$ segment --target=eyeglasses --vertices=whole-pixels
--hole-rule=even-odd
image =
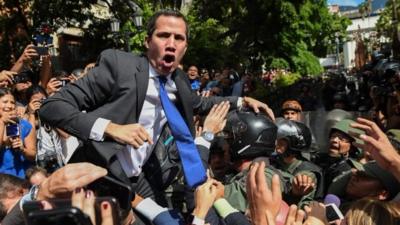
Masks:
[[[348,137],[343,134],[338,133],[334,133],[330,136],[330,140],[335,140],[333,139],[338,138],[339,140],[339,141],[347,143],[351,143],[351,141]]]

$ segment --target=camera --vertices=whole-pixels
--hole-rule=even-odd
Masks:
[[[59,163],[57,154],[58,153],[49,151],[50,152],[44,152],[46,153],[37,156],[37,165],[45,169],[49,173],[51,173],[55,171],[61,167]]]
[[[14,76],[13,77],[12,79],[13,83],[24,83],[28,81],[30,81],[30,79],[27,72],[22,72]]]
[[[58,81],[62,82],[61,83],[60,87],[64,87],[65,86],[69,83],[71,82],[69,81],[71,80],[58,78]]]

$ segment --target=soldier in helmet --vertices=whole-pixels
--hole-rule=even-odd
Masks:
[[[330,186],[327,193],[336,195],[342,200],[341,209],[344,210],[354,201],[365,197],[383,201],[388,201],[394,198],[398,194],[400,185],[395,176],[388,171],[379,166],[376,161],[371,161],[365,164],[360,164],[355,168],[346,172],[334,179],[334,180]]]
[[[361,152],[353,143],[355,139],[349,135],[349,132],[363,133],[361,130],[350,127],[350,123],[355,123],[355,121],[350,119],[345,119],[336,123],[331,129],[329,136],[329,142],[327,162],[324,166],[325,178],[325,183],[326,187],[329,186],[334,178],[350,170],[358,165],[360,163],[356,160],[361,156]]]
[[[224,197],[233,207],[243,212],[247,209],[246,190],[246,184],[247,174],[251,165],[255,161],[265,161],[267,166],[265,170],[265,174],[269,186],[271,186],[271,181],[273,174],[278,174],[281,179],[281,188],[283,193],[289,193],[291,175],[280,171],[270,165],[269,164],[269,157],[273,151],[274,153],[277,129],[276,125],[268,118],[264,115],[251,112],[237,112],[232,112],[228,115],[227,124],[224,129],[229,147],[229,152],[231,161],[234,168],[238,173],[226,182]]]
[[[301,121],[301,117],[302,107],[298,101],[294,100],[286,100],[282,105],[282,115],[285,119],[297,121]]]
[[[311,132],[309,128],[302,123],[281,118],[277,118],[276,123],[278,128],[277,133],[277,139],[275,160],[273,165],[277,168],[293,175],[291,194],[287,200],[288,203],[297,204],[302,207],[315,199],[319,199],[323,197],[323,180],[322,169],[318,166],[310,162],[303,160],[301,153],[309,150],[311,143]]]

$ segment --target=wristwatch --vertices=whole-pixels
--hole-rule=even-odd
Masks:
[[[38,185],[33,185],[30,190],[29,192],[30,196],[30,197],[32,201],[37,200],[37,196],[39,191],[40,186]]]
[[[214,140],[214,133],[210,131],[204,131],[201,133],[201,137],[203,137],[206,141],[211,142]]]

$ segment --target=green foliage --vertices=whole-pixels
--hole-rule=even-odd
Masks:
[[[298,71],[301,75],[309,75],[313,76],[320,75],[323,71],[323,69],[320,64],[318,58],[317,58],[310,52],[306,50],[300,49],[299,48],[297,54],[292,56],[291,59],[294,65],[294,71]]]
[[[290,69],[289,64],[285,59],[281,58],[268,58],[266,62],[267,68],[274,69]]]
[[[399,60],[400,58],[400,43],[398,38],[398,34],[400,30],[400,23],[398,22],[400,17],[400,0],[388,0],[385,7],[381,13],[376,25],[376,26],[378,33],[378,37],[384,37],[389,38],[392,43],[392,48],[393,56],[394,58]],[[396,15],[397,19],[394,19]],[[393,22],[396,21],[395,25]]]
[[[276,86],[277,87],[285,87],[289,86],[293,84],[302,77],[299,73],[294,73],[278,72],[278,73],[274,81],[274,83]]]
[[[315,56],[326,56],[329,40],[334,40],[336,32],[344,34],[346,27],[349,23],[347,19],[328,13],[326,0],[309,0],[293,1],[287,0],[275,1],[255,0],[251,1],[243,0],[193,0],[192,4],[184,10],[190,25],[190,33],[189,46],[183,64],[195,64],[201,67],[214,68],[220,68],[226,65],[234,66],[241,65],[257,72],[265,65],[269,67],[286,68],[304,75],[310,74],[315,75],[322,71]],[[0,44],[1,54],[17,49],[18,43],[23,47],[27,43],[34,29],[43,22],[52,24],[54,29],[66,26],[80,27],[85,30],[84,43],[82,51],[87,59],[92,59],[103,49],[115,46],[123,48],[127,39],[132,51],[137,52],[143,51],[143,41],[146,34],[144,28],[138,30],[132,22],[132,11],[127,5],[125,1],[119,0],[112,1],[111,9],[114,14],[121,22],[121,33],[111,36],[109,27],[110,21],[96,18],[89,9],[95,0],[78,0],[74,1],[52,0],[6,0],[8,9],[16,9],[9,15],[0,17],[0,30],[10,32],[15,24],[22,24],[26,31],[25,42],[20,38],[13,38],[13,45],[9,45],[10,41],[5,39]],[[143,9],[144,25],[155,10],[165,7],[179,7],[174,0],[162,1],[133,0]],[[30,8],[26,12],[17,8]],[[6,33],[5,37],[14,37]],[[4,3],[0,3],[4,7]]]

